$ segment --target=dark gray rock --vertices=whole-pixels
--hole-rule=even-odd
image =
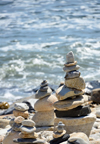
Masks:
[[[100,81],[96,80],[93,81],[85,82],[86,85],[85,90],[85,94],[91,95],[92,90],[95,89],[100,88]]]
[[[98,104],[100,104],[100,88],[92,90],[91,95],[91,97],[92,101]]]
[[[90,107],[88,106],[79,106],[75,108],[67,111],[60,111],[56,110],[53,112],[55,112],[57,117],[74,117],[85,116],[91,112]]]
[[[59,144],[65,141],[67,141],[70,136],[69,134],[64,134],[64,135],[58,138],[55,138],[48,143],[52,144]]]

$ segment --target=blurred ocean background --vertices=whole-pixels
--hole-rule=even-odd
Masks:
[[[0,0],[0,101],[6,101],[11,102],[18,98],[30,96],[32,95],[32,89],[40,85],[43,79],[47,79],[50,84],[59,85],[61,81],[64,81],[65,72],[63,70],[63,65],[66,61],[66,55],[69,51],[73,51],[75,59],[80,67],[81,76],[86,80],[84,81],[100,80],[100,0],[64,0],[4,0]]]

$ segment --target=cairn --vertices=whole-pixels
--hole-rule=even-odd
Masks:
[[[35,122],[29,119],[28,120],[24,120],[22,123],[22,126],[20,127],[21,133],[19,133],[20,137],[21,138],[15,139],[14,138],[13,142],[21,144],[30,144],[28,143],[35,144],[33,143],[38,144],[45,144],[45,141],[44,141],[40,139],[38,139],[38,134],[34,131],[36,131]]]
[[[12,118],[9,123],[9,124],[11,127],[10,131],[8,132],[3,141],[3,144],[13,144],[13,139],[16,138],[20,138],[19,134],[20,132],[20,128],[22,124],[22,121],[25,119],[21,116],[17,116],[19,117]]]
[[[39,101],[38,99],[34,105],[34,110],[35,108],[36,112],[33,117],[32,119],[36,124],[36,126],[41,127],[46,126],[44,127],[53,126],[54,124],[54,117],[55,117],[53,104],[57,101],[57,97],[54,95],[52,95],[52,91],[50,87],[48,85],[47,81],[45,80],[41,83],[40,88],[37,92],[36,91],[35,98],[39,99]]]
[[[69,52],[66,57],[67,59],[67,63],[64,64],[64,68],[63,69],[66,73],[65,77],[65,81],[64,85],[60,86],[56,91],[56,95],[58,99],[58,101],[54,103],[54,107],[57,109],[55,111],[57,118],[55,118],[55,124],[56,126],[59,121],[62,121],[65,125],[67,133],[69,134],[73,132],[80,132],[80,131],[85,133],[89,136],[91,130],[94,122],[95,120],[95,115],[91,113],[91,111],[89,105],[84,105],[89,101],[89,97],[86,95],[82,95],[84,94],[85,84],[84,80],[81,76],[80,78],[80,72],[77,70],[80,68],[77,64],[77,61],[74,61],[74,57],[73,52]]]
[[[53,137],[54,139],[50,141],[50,144],[58,144],[68,140],[69,136],[70,138],[69,134],[66,134],[66,130],[64,130],[64,126],[66,125],[61,122],[59,122],[55,129],[54,134],[53,132]]]
[[[28,110],[29,108],[27,104],[25,103],[15,103],[13,113],[15,117],[21,116],[27,119],[29,116]]]

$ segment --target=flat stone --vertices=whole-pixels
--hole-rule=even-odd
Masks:
[[[67,73],[66,72],[65,79],[71,79],[76,78],[80,76],[80,72],[78,71],[71,71]]]
[[[74,55],[72,51],[71,51],[66,55],[67,63],[74,63]]]
[[[67,144],[72,144],[70,143],[75,144],[89,144],[89,142],[90,144],[89,139],[85,133],[80,132],[76,133],[77,132],[70,134],[70,138],[68,139]]]
[[[42,91],[38,90],[35,95],[35,97],[36,99],[40,99],[45,97],[51,95],[52,91],[49,87],[47,90],[48,91]]]
[[[4,128],[8,125],[9,125],[10,120],[4,119],[0,119],[0,128]]]
[[[30,134],[34,132],[35,132],[36,128],[37,127],[31,127],[25,126],[21,126],[20,129],[21,133],[26,134]]]
[[[75,108],[67,111],[61,111],[55,110],[56,116],[59,117],[77,117],[84,116],[88,115],[91,111],[90,107],[88,106],[79,106]]]
[[[83,78],[81,77],[77,77],[79,78],[76,78],[65,80],[65,84],[67,87],[74,88],[80,90],[86,89],[85,88],[85,82]]]
[[[55,95],[51,95],[49,96],[48,96],[38,100],[34,105],[34,109],[37,111],[49,111],[54,109],[54,108],[53,104],[58,100],[56,96]]]
[[[72,62],[74,63],[65,63],[64,66],[68,67],[69,66],[73,66],[77,64],[77,61]]]
[[[66,131],[64,129],[62,133],[56,132],[54,132],[53,137],[56,138],[63,137],[61,136],[65,135]]]
[[[55,138],[48,143],[52,144],[59,144],[65,141],[67,141],[70,136],[69,134],[64,134],[63,136],[56,138]]]
[[[14,122],[12,126],[12,129],[15,131],[20,131],[21,123],[16,123]]]
[[[50,86],[42,86],[44,87],[40,87],[40,91],[47,91],[49,87]]]
[[[34,127],[35,126],[35,122],[33,120],[29,119],[28,120],[24,120],[22,123],[23,127],[24,126]]]
[[[48,86],[48,84],[47,80],[43,80],[43,81],[40,86],[41,87]]]
[[[19,116],[15,118],[14,121],[16,123],[22,123],[22,121],[26,120],[21,116]]]
[[[53,126],[54,124],[54,116],[55,118],[54,110],[50,110],[52,111],[45,111],[41,112],[43,111],[39,112],[36,112],[33,117],[32,119],[36,124],[36,126]]]
[[[32,132],[34,133],[26,134],[21,133],[19,134],[21,138],[34,138],[34,139],[38,138],[38,134],[36,132]]]
[[[27,118],[29,117],[29,115],[28,111],[23,112],[18,110],[13,110],[13,113],[15,117],[22,116],[22,117]]]
[[[92,90],[91,96],[93,101],[94,102],[98,104],[100,104],[100,88]]]
[[[64,99],[78,95],[82,95],[84,92],[84,90],[80,90],[69,88],[66,86],[64,85],[60,87],[56,90],[56,95],[59,101],[60,100],[64,100]]]
[[[63,67],[63,69],[64,71],[68,73],[68,72],[76,70],[77,70],[81,67],[78,65],[72,65],[74,66],[65,67],[67,66]]]
[[[35,139],[23,138],[20,138],[12,140],[16,143],[25,144],[23,143],[28,144],[26,143],[31,144],[45,144],[45,141],[39,139]]]
[[[25,103],[15,103],[14,107],[16,110],[23,111],[27,111],[29,108],[27,104]]]
[[[69,110],[77,107],[87,102],[88,102],[89,99],[87,95],[83,95],[81,96],[82,95],[78,96],[77,97],[72,99],[73,98],[71,98],[64,100],[60,100],[54,103],[54,107],[58,110],[60,111]]]
[[[14,141],[13,143],[13,139],[16,138],[20,138],[19,132],[13,131],[12,131],[8,133],[7,134],[4,139],[3,142],[3,144],[16,144]],[[19,143],[17,143],[17,144],[18,144]]]
[[[69,134],[70,134],[74,132],[82,132],[86,134],[88,137],[90,134],[90,132],[94,123],[96,119],[96,116],[92,113],[88,114],[90,115],[80,117],[70,118],[72,117],[62,118],[55,118],[54,123],[55,128],[58,124],[60,120],[61,121],[63,121],[61,122],[65,124],[65,129],[68,135]]]

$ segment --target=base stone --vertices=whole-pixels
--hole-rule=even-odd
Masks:
[[[96,118],[95,114],[91,113],[89,115],[80,117],[76,118],[78,117],[73,118],[69,117],[65,118],[55,118],[54,123],[54,127],[55,129],[58,124],[60,120],[61,121],[62,121],[63,124],[65,124],[65,129],[67,134],[70,134],[74,132],[82,132],[86,134],[88,137],[90,134],[90,132],[94,123],[96,119]]]
[[[36,123],[36,127],[39,126],[43,127],[44,126],[53,126],[54,124],[54,119],[55,117],[54,110],[50,110],[52,111],[45,111],[41,112],[43,111],[39,112],[36,112],[33,117],[32,120]]]

